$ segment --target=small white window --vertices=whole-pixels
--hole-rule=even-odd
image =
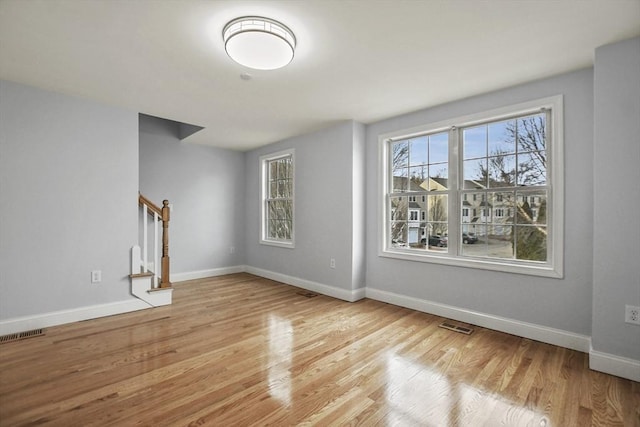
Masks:
[[[260,157],[262,189],[261,218],[261,237],[260,242],[264,244],[294,248],[294,150],[292,149]]]

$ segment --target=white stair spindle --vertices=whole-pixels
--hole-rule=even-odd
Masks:
[[[154,238],[153,242],[154,252],[154,274],[152,287],[155,288],[158,286],[159,268],[159,254],[158,247],[159,243],[158,238],[158,225],[160,218],[157,212],[154,212]]]
[[[148,233],[147,229],[148,225],[147,216],[148,214],[147,205],[143,203],[143,268],[144,272],[148,272],[148,262],[147,245]]]

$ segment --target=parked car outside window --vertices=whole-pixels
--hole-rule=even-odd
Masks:
[[[463,244],[472,244],[477,242],[478,240],[477,235],[476,237],[475,233],[469,233],[463,232],[462,235],[462,240]]]

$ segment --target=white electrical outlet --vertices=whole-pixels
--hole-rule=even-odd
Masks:
[[[331,258],[330,261],[330,268],[335,269],[336,267],[335,259],[333,258]]]
[[[625,305],[625,322],[627,323],[640,325],[640,307],[637,306]]]
[[[95,270],[91,272],[91,283],[100,283],[101,281],[101,270]]]
[[[229,249],[229,253],[232,254],[236,253],[235,252],[235,247],[233,246],[232,245]]]

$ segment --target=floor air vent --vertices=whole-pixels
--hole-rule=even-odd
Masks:
[[[469,335],[473,332],[473,329],[468,327],[458,325],[445,321],[439,325],[439,327],[464,334]]]
[[[37,329],[33,330],[24,332],[10,334],[8,335],[0,336],[0,344],[16,341],[29,338],[40,336],[44,335],[44,329]]]
[[[318,294],[311,292],[301,291],[296,293],[299,295],[300,295],[304,296],[308,298],[312,298],[318,296]]]

